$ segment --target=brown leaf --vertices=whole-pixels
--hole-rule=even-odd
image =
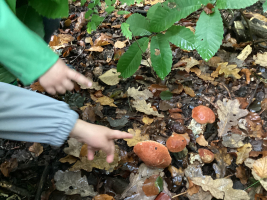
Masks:
[[[94,46],[93,41],[91,37],[86,37],[85,39],[85,43],[90,43],[91,46]]]
[[[253,168],[257,174],[260,178],[266,178],[267,176],[267,157],[262,157],[264,158],[261,158],[255,161],[253,165]]]
[[[5,177],[8,177],[10,172],[19,165],[18,164],[18,163],[16,158],[11,158],[10,160],[6,161],[1,164],[0,169],[2,173]]]
[[[159,97],[160,93],[163,91],[169,90],[168,89],[168,87],[164,85],[152,84],[148,89],[155,95],[153,96]]]
[[[189,70],[192,72],[194,72],[198,77],[201,73],[201,70],[197,67],[194,67]]]
[[[115,48],[121,48],[119,49],[126,47],[126,44],[127,40],[123,41],[116,41],[114,45]]]
[[[34,143],[33,145],[29,147],[29,151],[34,153],[37,158],[43,151],[43,146],[39,143]]]
[[[245,119],[246,119],[246,127],[248,131],[250,137],[261,138],[263,137],[265,133],[264,134],[262,122],[261,118],[258,113],[254,113],[250,112]]]
[[[187,177],[189,184],[188,190],[187,191],[190,196],[192,196],[194,194],[198,193],[200,187],[199,186],[194,184],[189,177]]]
[[[207,63],[207,65],[212,67],[217,68],[218,67],[218,63],[222,63],[220,62],[222,61],[220,57],[216,56],[212,57]]]
[[[245,74],[246,78],[246,83],[249,84],[250,84],[250,79],[251,73],[249,69],[245,68],[241,70],[241,73]]]
[[[120,79],[120,77],[119,77],[121,73],[119,71],[118,73],[116,68],[113,68],[107,71],[103,74],[100,77],[99,75],[99,79],[105,83],[105,84],[110,85],[117,85],[119,83]]]
[[[266,98],[262,100],[261,105],[262,110],[267,110],[267,98]]]
[[[119,25],[114,25],[110,28],[121,28],[121,24],[117,24]]]
[[[208,2],[207,6],[204,7],[204,11],[205,11],[207,15],[208,13],[208,15],[213,13],[215,12],[211,10],[214,8],[213,4],[209,3]]]
[[[92,51],[99,52],[103,52],[104,48],[103,48],[100,46],[92,46],[91,48],[83,50],[86,51]]]
[[[200,135],[196,140],[197,143],[201,146],[208,146],[208,143],[203,135]]]
[[[192,97],[195,97],[196,96],[193,89],[189,87],[185,86],[184,89],[185,93]]]
[[[123,140],[127,141],[127,145],[130,147],[134,146],[139,142],[149,140],[149,136],[148,134],[142,135],[141,134],[141,130],[139,129],[128,129],[128,132],[132,134],[133,136],[133,138],[129,139],[125,139]]]
[[[112,44],[113,46],[114,42],[110,40],[112,37],[105,34],[101,33],[100,37],[95,40],[94,42],[94,46],[104,46],[110,44]]]
[[[191,68],[195,66],[195,65],[199,65],[200,63],[200,62],[192,57],[188,58],[186,58],[179,61],[181,62],[185,62],[187,63],[185,67],[180,67],[177,69],[184,70],[189,73]],[[173,69],[175,66],[174,64]]]
[[[70,164],[76,163],[75,162],[79,159],[71,155],[67,155],[66,157],[62,158],[59,160],[61,163],[65,163],[68,162]]]
[[[114,53],[114,58],[113,56],[114,61],[118,61],[120,58],[125,52],[125,50],[123,49],[116,49]]]
[[[65,20],[64,25],[65,27],[69,27],[71,25],[72,21],[70,19],[66,19],[68,20]]]
[[[159,176],[160,175],[153,175],[149,177],[144,181],[142,188],[142,189],[146,196],[153,196],[159,194],[159,192],[160,192],[158,187],[156,185],[156,181]]]
[[[178,84],[178,88],[175,89],[171,91],[173,94],[179,94],[183,91],[184,87],[182,84]]]
[[[147,125],[151,125],[149,124],[153,123],[154,119],[152,117],[152,119],[146,116],[145,115],[142,119],[142,122]]]
[[[81,12],[79,18],[78,16],[77,23],[75,25],[74,31],[76,32],[80,32],[84,25],[85,27],[86,23],[85,14],[87,12]]]
[[[39,81],[38,81],[34,83],[30,85],[30,86],[32,90],[36,90],[40,92],[45,92],[45,89],[40,85]]]
[[[240,69],[237,68],[237,65],[228,65],[228,62],[224,62],[226,63],[221,63],[219,64],[221,69],[219,70],[219,74],[224,74],[225,79],[226,78],[231,77],[237,78],[235,79],[239,79],[242,77],[238,74],[240,70]]]
[[[106,194],[101,194],[96,196],[92,199],[95,200],[114,200],[114,198],[113,197]]]
[[[244,97],[245,98],[241,97],[236,97],[236,100],[237,98],[240,104],[240,108],[243,109],[245,109],[248,105],[250,103],[248,103],[246,98]]]
[[[240,179],[240,180],[243,185],[247,184],[248,176],[247,177],[245,169],[242,165],[238,165],[240,166],[236,167],[236,174],[235,172],[236,177]]]
[[[251,46],[249,45],[247,45],[237,57],[238,59],[243,61],[251,54],[252,50]]]
[[[88,105],[84,110],[82,114],[82,118],[84,121],[88,121],[88,120],[93,123],[95,122],[95,116],[94,109],[92,105]]]
[[[110,98],[106,96],[105,96],[98,98],[94,99],[96,98],[91,94],[91,98],[96,102],[101,104],[102,105],[108,105],[112,107],[118,107],[113,103],[114,101],[115,100]]]
[[[245,144],[244,146],[237,149],[238,153],[237,151],[237,157],[236,162],[237,166],[238,164],[242,164],[248,157],[249,159],[249,154],[252,149],[252,145],[250,144]]]
[[[219,72],[221,68],[221,67],[218,63],[218,66],[214,72],[212,74],[211,72],[211,77],[216,78],[219,76]]]

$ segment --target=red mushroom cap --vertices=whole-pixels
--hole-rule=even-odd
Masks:
[[[209,163],[213,162],[214,158],[214,154],[210,151],[206,149],[200,149],[199,150],[198,149],[199,155],[201,159],[204,163]]]
[[[134,147],[134,151],[138,156],[147,166],[152,167],[163,168],[167,167],[171,164],[171,160],[172,160],[167,148],[163,145],[157,142],[149,140],[150,141],[145,141],[137,143]]]
[[[166,145],[169,151],[172,152],[179,152],[183,150],[186,146],[187,144],[187,140],[181,135],[174,133],[168,138],[167,142],[166,140]]]
[[[213,111],[209,108],[205,106],[201,105],[196,107],[192,110],[192,118],[196,120],[195,121],[201,124],[212,123],[214,123],[215,119],[215,115]]]

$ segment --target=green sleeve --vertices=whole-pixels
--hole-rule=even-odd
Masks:
[[[58,59],[58,55],[54,53],[40,37],[25,26],[13,13],[8,6],[4,0],[0,0],[0,45],[1,43],[0,52],[0,62],[4,65],[6,69],[22,81],[26,85],[31,83],[42,75],[52,66],[53,66]]]

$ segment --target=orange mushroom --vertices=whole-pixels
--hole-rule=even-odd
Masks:
[[[209,108],[205,106],[201,105],[196,107],[192,110],[192,118],[197,122],[201,124],[212,123],[214,123],[215,119],[215,115],[213,111]]]
[[[210,151],[206,149],[200,149],[199,150],[198,149],[199,155],[201,159],[204,163],[209,163],[213,162],[214,158],[214,154]]]
[[[168,138],[167,142],[166,140],[166,145],[169,151],[172,152],[179,152],[181,151],[186,147],[187,143],[186,139],[181,135],[174,133]]]
[[[150,141],[145,141],[137,143],[134,147],[134,151],[137,155],[146,165],[150,167],[163,168],[167,167],[171,164],[171,160],[172,160],[167,148],[163,145],[157,142],[149,140]]]

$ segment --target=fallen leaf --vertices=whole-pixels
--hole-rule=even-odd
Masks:
[[[153,123],[154,119],[152,117],[152,119],[146,116],[145,115],[142,119],[142,122],[147,125],[151,125],[149,124]]]
[[[245,68],[241,70],[241,73],[245,74],[246,78],[246,83],[249,84],[250,84],[250,79],[251,73],[249,69]]]
[[[241,165],[240,164],[237,168],[236,166],[236,174],[235,172],[236,177],[240,179],[240,180],[243,185],[247,184],[248,176],[247,176],[245,168]]]
[[[225,79],[226,78],[231,77],[237,78],[235,79],[239,79],[242,77],[238,74],[240,70],[240,69],[237,68],[237,65],[228,65],[228,62],[224,62],[226,63],[221,63],[219,64],[220,66],[219,74],[224,74]]]
[[[253,169],[260,178],[267,178],[267,157],[262,157],[264,158],[261,158],[255,161],[253,165]]]
[[[178,186],[182,185],[184,175],[184,171],[182,167],[181,167],[178,169],[175,167],[171,165],[169,165],[168,169],[171,174],[172,180],[174,184]]]
[[[114,61],[118,61],[120,58],[125,52],[125,50],[123,49],[115,49],[113,60],[114,58]]]
[[[142,135],[141,134],[141,130],[139,129],[128,129],[128,132],[132,134],[133,134],[133,138],[129,139],[125,139],[123,140],[127,141],[127,145],[130,147],[134,146],[139,142],[149,140],[150,138],[148,134]]]
[[[34,83],[30,85],[30,86],[32,90],[36,90],[42,93],[43,92],[45,92],[45,89],[40,85],[39,81],[38,81]]]
[[[123,117],[119,119],[115,119],[115,120],[110,117],[107,117],[107,121],[109,122],[112,127],[124,127],[128,122],[128,118],[124,116]]]
[[[149,177],[144,181],[142,188],[142,189],[144,192],[146,196],[154,196],[159,194],[163,189],[163,181],[161,176],[157,175],[153,175]]]
[[[43,146],[39,143],[33,143],[33,145],[29,147],[29,151],[33,153],[34,153],[35,157],[38,157],[43,151]]]
[[[253,58],[255,60],[255,64],[259,64],[260,66],[267,67],[267,52],[262,53],[264,54],[258,53],[256,54],[258,55],[254,55]]]
[[[208,192],[204,191],[200,186],[198,193],[194,194],[191,196],[188,194],[186,194],[189,199],[190,200],[211,200],[212,198],[212,197],[211,193],[207,191]]]
[[[196,96],[193,89],[189,87],[185,86],[184,89],[185,93],[192,97],[195,97]]]
[[[261,109],[263,110],[267,110],[267,98],[266,98],[262,100],[261,105]]]
[[[158,3],[161,3],[165,1],[163,0],[145,0],[145,4],[148,5],[146,4],[154,5]]]
[[[121,28],[121,24],[117,24],[119,25],[114,25],[110,28]]]
[[[112,44],[114,44],[113,41],[109,40],[113,37],[107,35],[103,33],[101,33],[100,37],[97,38],[94,42],[94,46],[104,46],[110,44],[114,45]]]
[[[239,135],[241,134],[236,134],[233,133],[230,135],[223,136],[222,140],[223,139],[222,143],[225,147],[234,148],[238,148],[244,146],[243,140],[245,139],[245,136]]]
[[[96,196],[92,199],[95,200],[114,200],[114,198],[113,197],[106,194],[101,194]]]
[[[115,48],[122,48],[126,47],[126,44],[127,40],[123,41],[116,41],[114,45]]]
[[[52,39],[49,43],[50,48],[54,49],[52,50],[57,50],[57,49],[65,47],[71,42],[75,39],[72,35],[68,34],[57,34],[59,35],[54,35]]]
[[[216,78],[219,76],[219,72],[221,68],[221,67],[218,63],[218,66],[215,71],[214,70],[211,74],[211,77]]]
[[[247,45],[237,57],[238,59],[243,61],[251,54],[252,50],[251,46],[249,45]]]
[[[118,70],[114,68],[113,68],[109,70],[100,76],[99,75],[99,79],[105,83],[105,84],[110,85],[117,85],[119,83],[120,79],[119,77],[121,73],[116,71]]]
[[[118,166],[118,163],[120,159],[119,154],[119,148],[116,144],[115,146],[114,159],[112,163],[108,163],[106,160],[106,154],[101,150],[96,153],[94,157],[94,160],[88,160],[86,156],[82,157],[79,158],[81,159],[77,161],[70,169],[70,171],[74,171],[82,169],[88,172],[91,172],[93,168],[96,168],[104,170],[111,172],[115,169],[114,168]]]
[[[8,177],[10,172],[19,165],[18,164],[18,163],[16,158],[12,158],[9,160],[4,162],[0,165],[0,169],[2,173],[5,177]]]
[[[153,96],[153,92],[152,94],[149,90],[145,89],[144,91],[139,91],[139,87],[138,89],[136,89],[133,87],[131,88],[130,86],[127,91],[128,96],[132,97],[136,100],[148,100],[146,99],[154,97]]]
[[[78,140],[74,138],[70,138],[67,142],[68,142],[69,147],[64,148],[64,152],[69,155],[71,155],[78,158],[80,156],[80,152],[82,147],[82,143],[78,141]]]
[[[237,156],[236,162],[237,166],[238,164],[242,164],[248,157],[249,159],[249,154],[252,149],[252,145],[250,144],[245,144],[244,146],[237,149],[237,154],[236,152]]]
[[[102,105],[108,105],[112,107],[118,107],[113,103],[114,101],[115,100],[110,98],[106,96],[105,96],[98,98],[95,99],[91,93],[91,98],[96,102],[101,104]]]
[[[86,51],[92,51],[99,52],[103,52],[104,48],[100,46],[92,46],[91,48],[83,50]]]
[[[239,108],[240,105],[238,100],[237,99],[233,100],[228,100],[225,98],[224,97],[223,102],[220,100],[219,99],[216,103],[219,108],[217,111],[218,113],[218,117],[220,120],[221,121],[217,123],[219,127],[218,132],[218,136],[221,137],[227,134],[228,131],[230,131],[232,126],[236,126],[238,123],[238,119],[247,115],[249,111],[242,109]]]
[[[136,108],[137,111],[142,112],[148,115],[151,115],[159,117],[164,117],[164,115],[163,114],[159,114],[158,112],[153,110],[153,108],[152,108],[150,103],[147,104],[145,100],[137,100],[133,102],[133,107]]]
[[[93,123],[94,123],[96,119],[95,118],[95,114],[93,106],[91,104],[87,105],[87,107],[83,110],[82,114],[82,118],[84,121],[88,121],[88,120]]]
[[[186,66],[184,67],[175,68],[177,67],[174,65],[173,68],[181,70],[184,70],[189,73],[191,68],[195,66],[195,65],[199,65],[201,63],[192,57],[188,58],[182,59],[178,62],[186,62]]]
[[[221,63],[222,61],[220,57],[219,56],[215,56],[211,58],[207,63],[207,65],[211,67],[216,68],[218,67],[218,63]]]
[[[208,143],[203,135],[201,134],[196,140],[197,143],[201,146],[208,146]]]
[[[72,21],[69,19],[68,19],[64,21],[64,25],[65,27],[69,27],[71,25]]]
[[[91,37],[86,37],[85,39],[85,43],[90,43],[91,46],[94,46],[93,41]]]
[[[84,25],[85,27],[86,23],[85,14],[87,12],[81,12],[79,17],[78,17],[76,25],[75,23],[74,31],[76,32],[80,32]]]
[[[79,159],[71,155],[67,155],[66,157],[62,158],[59,160],[61,163],[65,163],[68,162],[70,164],[76,163],[75,162]]]
[[[264,137],[265,133],[263,130],[263,127],[262,120],[258,113],[253,113],[251,112],[246,116],[245,121],[245,126],[248,132],[250,137],[260,138]]]
[[[194,67],[190,69],[190,72],[194,72],[198,77],[201,73],[201,70],[197,67]]]
[[[194,184],[189,177],[187,177],[189,185],[188,188],[187,193],[191,196],[194,194],[198,193],[198,192],[200,188],[200,186]]]
[[[178,84],[178,88],[175,89],[171,91],[173,94],[179,94],[183,91],[184,87],[182,84]]]

